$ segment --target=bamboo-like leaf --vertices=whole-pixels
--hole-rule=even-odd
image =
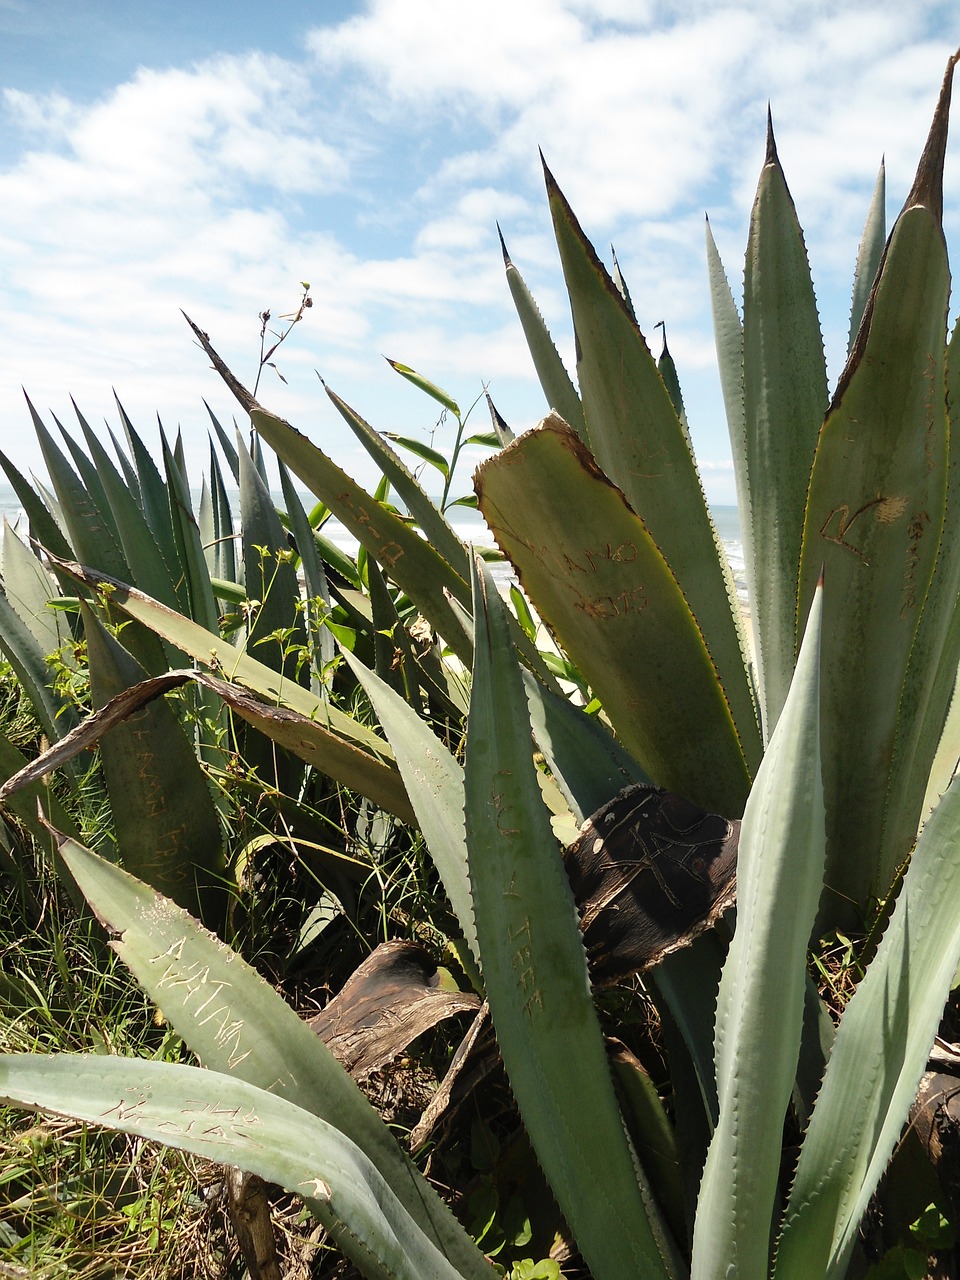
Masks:
[[[601,470],[621,489],[631,508],[639,515],[679,585],[711,655],[737,727],[749,770],[755,769],[761,754],[759,726],[738,625],[740,607],[724,568],[690,444],[651,353],[624,300],[604,268],[549,171],[546,176],[554,227],[571,304],[578,349],[578,375],[590,450]]]
[[[791,682],[797,649],[797,580],[807,487],[819,430],[827,407],[827,379],[818,314],[802,232],[778,157],[771,123],[768,116],[767,152],[752,210],[746,260],[743,327],[743,373],[747,480],[750,498],[749,518],[754,577],[749,585],[755,628],[764,735],[770,737]]]
[[[804,1280],[813,1275],[840,1280],[861,1219],[898,1138],[916,1093],[960,958],[960,877],[956,873],[956,853],[960,840],[960,785],[954,782],[921,833],[890,920],[875,957],[842,1016],[819,1096],[804,1140],[777,1253],[776,1280]]]
[[[731,1273],[760,1277],[767,1273],[771,1224],[780,1162],[784,1119],[794,1085],[801,1040],[806,980],[806,955],[821,892],[825,851],[824,815],[819,746],[819,658],[821,594],[817,593],[789,695],[765,754],[743,815],[737,863],[737,926],[723,971],[717,1005],[716,1064],[720,1111],[703,1174],[695,1227],[691,1280],[719,1280]]]
[[[389,365],[404,378],[439,403],[459,420],[462,416],[457,402],[444,390],[408,366],[392,359],[385,357]]]
[[[374,1164],[346,1137],[332,1125],[266,1091],[221,1074],[184,1065],[90,1055],[5,1054],[0,1061],[0,1097],[8,1105],[50,1111],[175,1146],[211,1160],[237,1165],[301,1195],[363,1275],[380,1280],[459,1280],[459,1272],[427,1238],[393,1194]]]
[[[402,447],[429,464],[445,478],[449,473],[449,463],[444,455],[424,442],[416,439],[393,432],[385,432],[384,437],[393,443]]]
[[[722,686],[701,634],[676,581],[643,522],[633,513],[619,490],[602,474],[574,432],[554,416],[481,465],[475,478],[482,511],[499,544],[514,563],[527,594],[597,694],[623,745],[658,784],[683,794],[710,811],[735,814],[742,812],[751,777]]]
[[[488,998],[504,1064],[537,1155],[592,1274],[599,1280],[622,1277],[677,1275],[670,1245],[652,1203],[643,1197],[639,1169],[627,1141],[591,996],[575,905],[539,789],[531,753],[529,721],[516,713],[524,701],[521,678],[502,607],[488,573],[477,561],[474,612],[477,619],[476,654],[465,766],[467,846],[478,940]]]
[[[469,591],[467,583],[469,563],[466,547],[397,453],[387,443],[385,439],[324,384],[326,393],[372,458],[383,476],[387,478],[428,540],[440,555],[456,572],[459,582],[457,597],[464,605],[469,604]],[[400,439],[388,433],[387,439]],[[447,463],[438,452],[437,459]],[[418,442],[409,442],[410,446]]]
[[[824,614],[824,775],[828,838],[827,884],[835,896],[824,904],[826,921],[842,922],[872,897],[883,898],[908,847],[884,838],[883,825],[888,798],[905,785],[904,769],[891,770],[898,741],[917,742],[914,722],[926,714],[940,646],[953,604],[948,590],[929,589],[941,547],[948,474],[948,423],[944,392],[945,326],[950,277],[941,225],[942,175],[950,84],[949,71],[914,186],[895,225],[853,350],[820,435],[808,494],[800,581],[801,609],[806,607],[822,564],[831,586]],[[912,813],[915,832],[925,789],[924,777],[895,802]],[[949,580],[955,572],[955,546],[942,566]],[[929,606],[933,613],[921,624],[921,613]]]
[[[555,346],[537,305],[518,270],[511,260],[501,233],[500,238],[507,281],[548,407],[560,415],[586,443],[587,436],[580,395],[571,379]]]
[[[882,258],[886,240],[885,187],[885,165],[882,160],[879,170],[858,251],[854,275],[848,348],[848,354],[854,343]]]
[[[491,1280],[490,1269],[449,1212],[419,1174],[356,1085],[318,1037],[250,966],[167,899],[72,841],[62,842],[63,857],[106,926],[120,936],[112,945],[146,991],[207,1068],[263,1088],[342,1130],[365,1154],[416,1221],[456,1264],[462,1277]]]

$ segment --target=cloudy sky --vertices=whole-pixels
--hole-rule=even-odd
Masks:
[[[0,445],[22,469],[40,466],[20,388],[24,386],[47,421],[72,422],[71,394],[92,424],[114,423],[113,387],[144,436],[154,441],[157,421],[183,431],[191,467],[198,474],[207,451],[204,397],[226,423],[235,409],[181,320],[181,307],[201,325],[243,382],[257,376],[260,311],[289,312],[309,280],[315,306],[276,357],[286,383],[266,369],[259,395],[366,482],[372,473],[322,390],[316,373],[379,429],[430,433],[435,407],[388,368],[382,355],[400,360],[440,383],[466,407],[487,384],[502,415],[516,429],[532,425],[545,411],[504,282],[496,222],[572,366],[569,320],[543,193],[538,146],[604,258],[614,244],[643,329],[658,351],[657,321],[665,320],[708,493],[716,503],[734,500],[705,283],[703,217],[707,211],[735,290],[739,288],[749,209],[762,158],[766,105],[772,103],[780,154],[808,238],[832,378],[838,375],[845,343],[853,258],[881,155],[886,154],[889,216],[893,218],[910,184],[947,57],[960,41],[955,0],[741,0],[735,7],[716,0],[365,0],[289,0],[278,6],[241,0],[0,0]],[[947,239],[960,241],[960,161],[954,148],[947,173]]]

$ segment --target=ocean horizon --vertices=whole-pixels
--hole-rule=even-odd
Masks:
[[[739,594],[744,600],[746,591],[739,511],[735,505],[718,504],[710,507],[717,533],[727,555]],[[462,506],[449,511],[448,518],[455,531],[464,542],[484,546],[493,546],[493,539],[479,512]],[[0,516],[14,526],[23,522],[24,512],[14,489],[8,484],[0,483]],[[338,547],[351,556],[355,556],[359,545],[356,538],[334,518],[325,525],[325,532]],[[227,491],[235,511],[239,506],[239,494]],[[315,502],[311,495],[303,493],[307,509]],[[273,496],[279,507],[283,506],[283,496],[277,492]],[[193,493],[195,507],[199,502],[199,490]]]

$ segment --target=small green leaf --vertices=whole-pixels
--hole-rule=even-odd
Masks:
[[[413,453],[438,471],[446,478],[449,473],[449,465],[447,459],[439,451],[416,439],[391,432],[383,432],[386,438]]]
[[[406,365],[385,357],[392,368],[402,376],[452,413],[459,421],[461,416],[458,404],[448,393]]]

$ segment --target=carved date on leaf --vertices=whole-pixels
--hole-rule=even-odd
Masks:
[[[690,944],[702,931],[712,926],[735,899],[739,822],[706,812],[680,796],[651,786],[635,784],[623,790],[583,822],[580,836],[565,851],[566,868],[581,914],[581,924],[595,982],[609,982],[656,965],[669,953]]]

